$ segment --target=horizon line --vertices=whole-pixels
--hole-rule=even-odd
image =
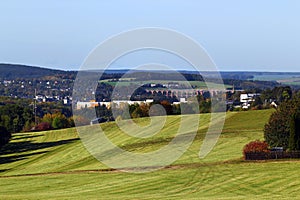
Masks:
[[[80,71],[80,67],[79,69],[73,69],[75,68],[69,69],[45,66],[41,66],[36,64],[32,64],[16,63],[0,62],[0,65],[16,65],[23,66],[40,68],[53,70],[68,71]],[[205,72],[247,72],[252,73],[256,72],[263,73],[300,73],[300,71],[269,71],[251,70],[237,70],[229,69],[227,70],[208,71],[202,71]],[[129,68],[113,68],[111,69],[106,69],[109,71],[118,71],[127,70],[144,71],[142,70],[137,70]],[[174,70],[178,71],[197,72],[197,70],[187,69],[181,69],[179,68]],[[148,71],[173,71],[171,70],[167,70],[152,69]],[[91,69],[91,71],[93,70],[95,69]]]

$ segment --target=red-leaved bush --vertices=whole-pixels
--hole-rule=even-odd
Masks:
[[[264,141],[262,141],[256,140],[258,141],[253,141],[245,145],[243,149],[243,152],[244,158],[246,153],[257,153],[264,152],[266,153],[270,151],[268,148],[268,144]]]
[[[35,128],[35,131],[42,131],[51,130],[52,129],[51,125],[47,122],[43,122],[39,123]]]

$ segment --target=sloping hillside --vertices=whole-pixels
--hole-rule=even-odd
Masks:
[[[170,167],[149,173],[136,174],[113,171],[89,155],[78,138],[75,129],[71,129],[34,133],[23,133],[15,134],[12,142],[1,151],[0,162],[0,199],[117,199],[241,199],[245,198],[256,199],[272,199],[276,198],[287,199],[295,198],[300,194],[298,189],[300,185],[297,170],[299,161],[246,162],[241,159],[243,146],[249,141],[263,138],[263,126],[271,114],[272,110],[228,113],[222,135],[212,152],[204,159],[199,159],[198,155],[210,115],[202,115],[198,134],[192,145],[184,155]],[[148,152],[164,146],[173,135],[173,131],[179,124],[179,117],[170,115],[167,120],[167,127],[159,134],[150,139],[137,139],[121,133],[115,123],[102,124],[102,128],[107,131],[107,136],[116,144],[130,151]],[[139,124],[148,123],[147,119],[139,119]]]
[[[31,133],[23,133],[15,134],[11,143],[2,150],[2,155],[0,159],[2,175],[31,174],[53,172],[60,172],[74,170],[84,170],[103,169],[107,168],[92,157],[85,149],[79,139],[75,128],[61,130]],[[255,112],[233,113],[227,113],[227,122],[224,127],[223,134],[219,141],[218,146],[203,160],[207,161],[221,161],[241,158],[241,149],[246,142],[252,139],[258,139],[262,138],[262,128],[271,111],[257,111]],[[180,118],[177,116],[169,116],[166,124],[162,132],[148,139],[143,139],[133,138],[123,133],[114,122],[107,123],[101,125],[103,129],[112,142],[129,151],[148,152],[158,149],[167,144],[173,137],[180,124]],[[201,117],[198,134],[188,152],[174,164],[184,164],[202,162],[198,157],[198,153],[209,121],[210,114],[203,114]],[[149,123],[148,117],[136,120],[141,125]],[[222,150],[228,145],[229,148],[224,151]],[[247,123],[249,119],[253,119],[251,123]],[[227,140],[228,136],[235,140]],[[256,119],[258,112],[261,117]]]
[[[38,78],[48,76],[53,76],[63,74],[65,74],[70,73],[62,70],[57,70],[45,68],[31,66],[14,64],[0,64],[0,79],[5,79],[9,80],[19,78]]]

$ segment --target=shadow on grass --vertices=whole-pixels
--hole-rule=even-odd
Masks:
[[[16,142],[16,140],[14,140],[14,142],[9,143],[0,149],[0,164],[9,163],[10,163],[28,158],[29,156],[46,153],[47,152],[46,150],[37,152],[31,152],[46,149],[52,147],[63,145],[77,141],[80,138],[75,138],[77,139],[72,139],[56,141],[52,142],[40,142],[40,143],[32,141],[28,141]],[[9,154],[14,154],[12,155]]]
[[[49,151],[42,151],[40,152],[30,153],[18,155],[10,156],[4,156],[0,157],[0,164],[11,163],[16,161],[23,160],[30,156],[42,154],[47,152]],[[1,169],[0,171],[1,173]]]
[[[36,142],[29,141],[15,142],[7,144],[7,145],[0,150],[0,155],[6,154],[21,153],[30,151],[39,150],[46,148],[62,145],[66,144],[79,140],[79,138],[75,138],[77,139],[59,140],[61,141],[50,142],[34,143]]]
[[[37,134],[39,135],[33,135],[27,136],[29,135],[21,136],[16,136],[18,137],[14,136],[13,135],[13,139],[14,141],[19,140],[30,139],[38,137],[43,136],[42,134]]]

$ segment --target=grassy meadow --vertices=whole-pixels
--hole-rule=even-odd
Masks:
[[[12,141],[0,151],[0,199],[279,199],[297,199],[299,195],[300,181],[298,177],[298,169],[300,165],[299,160],[283,160],[254,162],[242,161],[242,148],[247,142],[257,139],[263,139],[263,128],[273,110],[264,110],[262,111],[234,112],[227,113],[225,126],[216,146],[204,159],[199,159],[198,154],[209,123],[210,114],[200,115],[200,121],[198,133],[189,149],[175,162],[171,166],[155,171],[147,173],[128,173],[111,169],[98,161],[89,154],[81,142],[75,128],[62,130],[30,133],[19,133],[14,135]],[[147,139],[141,139],[130,137],[122,132],[114,122],[106,123],[101,125],[107,136],[111,141],[126,150],[134,152],[147,152],[159,149],[165,145],[171,140],[181,121],[178,116],[169,116],[166,120],[166,124],[159,134]],[[149,119],[145,118],[135,121],[142,125],[149,124]]]

